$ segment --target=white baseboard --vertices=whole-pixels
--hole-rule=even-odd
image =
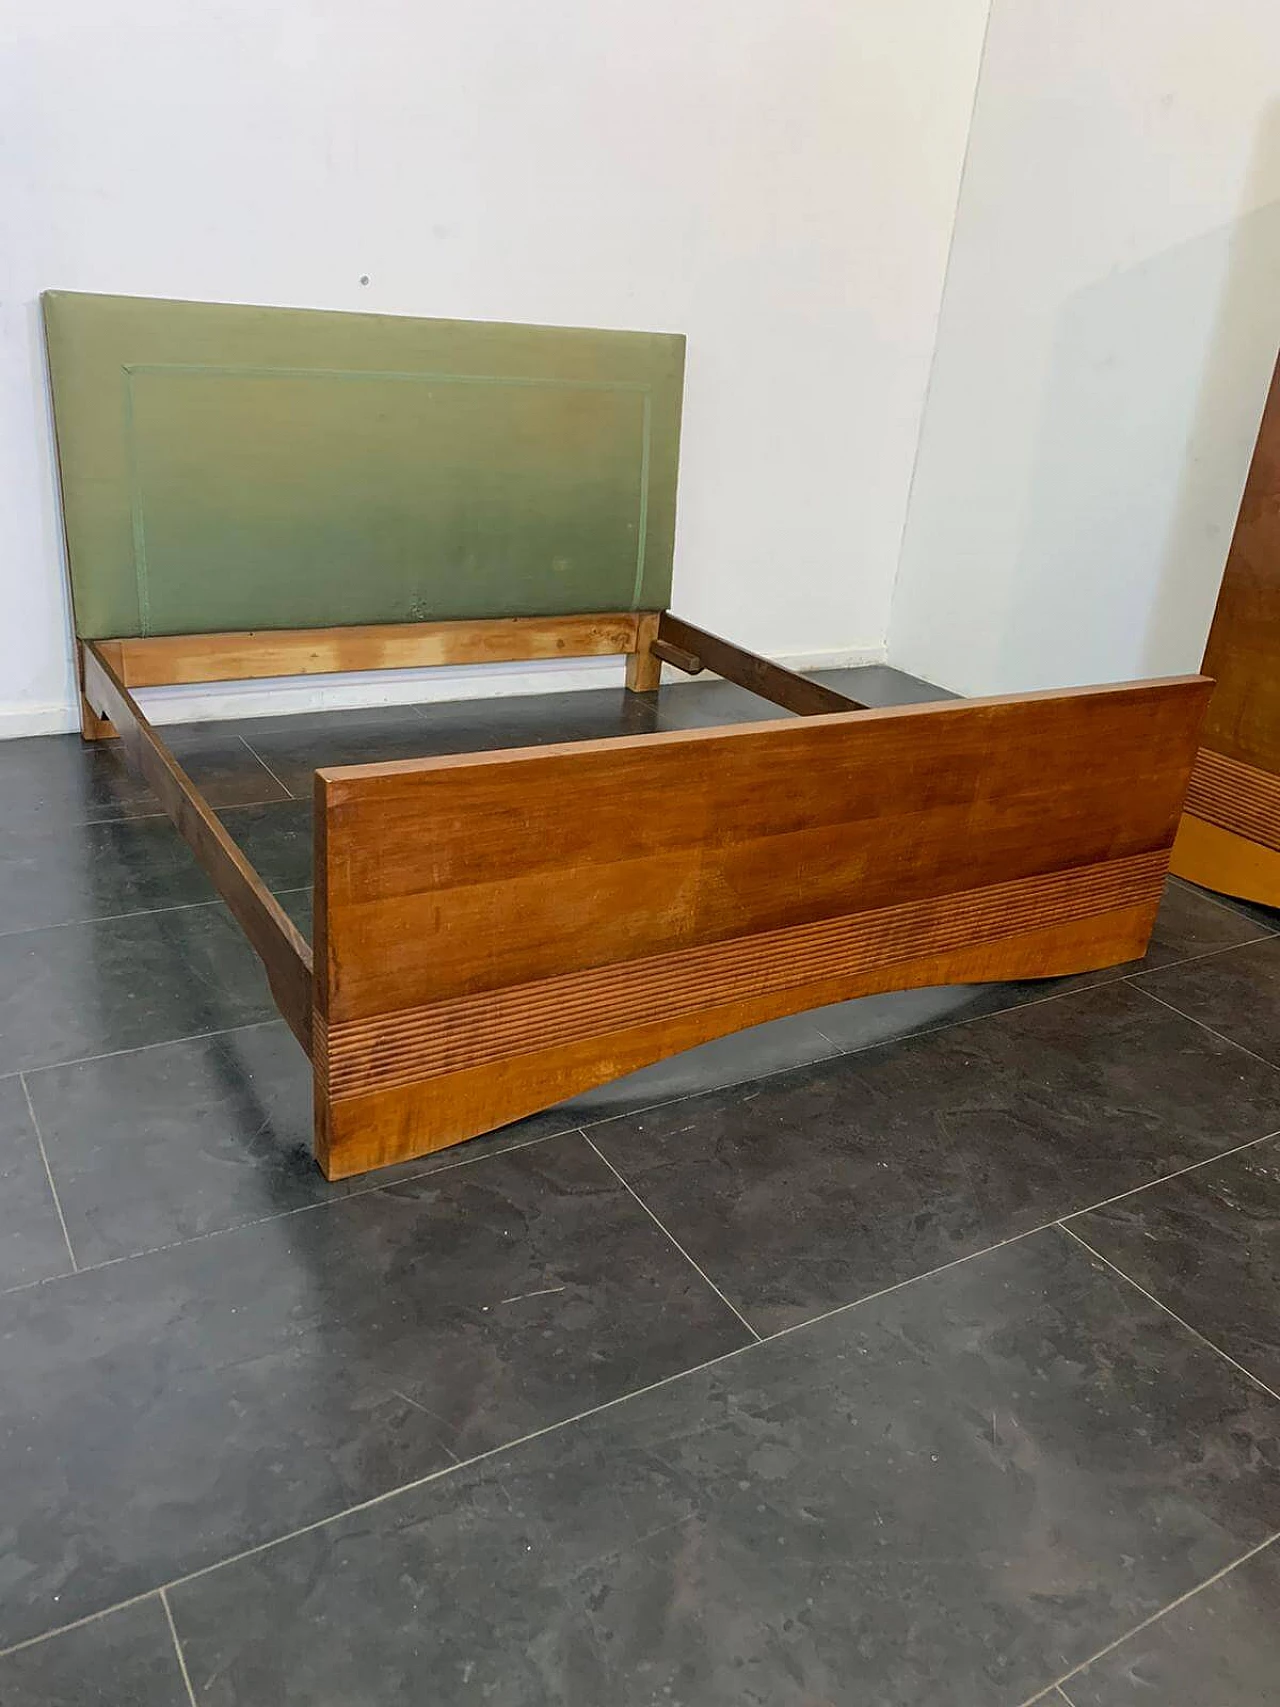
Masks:
[[[622,685],[623,660],[607,658],[379,672],[146,690],[138,696],[155,724],[282,716],[323,709],[360,708],[582,690]],[[79,725],[76,707],[62,703],[37,705],[0,703],[0,740],[76,730]],[[887,655],[883,646],[843,648],[779,656],[775,661],[802,671],[884,664]],[[680,673],[664,666],[664,681],[687,681]]]

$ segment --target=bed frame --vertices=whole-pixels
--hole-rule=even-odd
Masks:
[[[1276,365],[1225,569],[1203,666],[1216,682],[1173,856],[1173,869],[1180,875],[1220,892],[1280,908],[1280,364]]]
[[[316,1159],[336,1179],[459,1143],[679,1050],[779,1016],[889,988],[1081,972],[1141,956],[1155,915],[1211,683],[1198,677],[874,711],[669,612],[684,340],[664,335],[486,325],[50,293],[45,312],[87,740],[117,735],[227,902],[264,965],[277,1005],[314,1064]],[[138,688],[341,671],[621,654],[630,692],[654,692],[663,662],[691,675],[707,669],[797,714],[793,720],[318,770],[315,781],[315,949],[296,931],[139,707]]]

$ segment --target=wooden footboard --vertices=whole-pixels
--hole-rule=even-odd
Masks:
[[[1075,972],[1141,955],[1155,915],[1210,684],[1201,677],[1129,686],[811,717],[791,725],[774,723],[320,771],[316,796],[315,1072],[317,1157],[334,1179],[454,1144],[708,1038],[792,1012],[887,988]]]

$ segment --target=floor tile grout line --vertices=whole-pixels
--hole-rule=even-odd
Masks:
[[[455,1162],[386,1180],[262,1216],[193,1234],[188,1237],[106,1258],[99,1262],[80,1266],[76,1271],[81,1274],[94,1274],[128,1262],[220,1238],[225,1235],[271,1224],[319,1209],[332,1209],[368,1196],[389,1192],[399,1187],[451,1172],[462,1167],[509,1155],[574,1133],[576,1129],[566,1128],[557,1132],[541,1134],[480,1155],[460,1158]],[[45,1277],[0,1290],[0,1298],[7,1298],[69,1277],[65,1275]]]
[[[822,1314],[755,1339],[696,1365],[547,1425],[536,1430],[331,1513],[295,1529],[188,1572],[108,1606],[0,1649],[0,1660],[136,1604],[157,1593],[166,1598],[171,1590],[242,1562],[345,1519],[414,1492],[430,1484],[507,1453],[540,1438],[558,1432],[736,1358],[779,1339],[1015,1243],[1056,1225],[1097,1257],[1097,1253],[1061,1224],[1051,1222],[957,1259]],[[1201,1583],[1127,1631],[1064,1675],[1065,1681],[1150,1624],[1212,1584],[1280,1538],[1278,1531]],[[1056,1681],[1026,1700],[1023,1707],[1042,1701],[1058,1685]]]
[[[1055,1223],[1060,1229],[1118,1276],[1243,1375],[1255,1386],[1280,1403],[1280,1395],[1205,1333],[1193,1325],[1102,1253],[1063,1220]]]
[[[0,941],[31,935],[44,931],[72,929],[76,927],[132,919],[153,917],[226,905],[222,897],[216,894],[207,900],[180,902],[157,907],[135,909],[124,912],[22,926],[9,930],[0,931]],[[277,897],[311,891],[313,884],[298,884],[279,889],[268,888],[270,893]]]
[[[757,1343],[763,1340],[760,1334],[666,1226],[625,1177],[603,1153],[584,1129],[578,1128],[579,1134],[600,1161],[618,1181],[653,1222],[676,1250],[734,1315]]]
[[[1145,988],[1138,977],[1128,981],[1149,999],[1196,1025],[1225,1044],[1250,1056],[1257,1061],[1275,1071],[1280,1071],[1280,1066],[1260,1055],[1253,1050],[1220,1032],[1205,1022],[1177,1007],[1166,999]]]
[[[1100,978],[1099,983],[1064,991],[1056,991],[983,1014],[964,1016],[934,1025],[928,1025],[851,1046],[842,1045],[820,1029],[811,1016],[820,1010],[802,1011],[797,1017],[808,1019],[813,1029],[833,1050],[832,1054],[788,1063],[761,1073],[753,1073],[718,1084],[702,1087],[581,1122],[581,1129],[585,1130],[675,1105],[692,1099],[767,1081],[780,1076],[890,1046],[964,1026],[1007,1017],[1024,1009],[1092,993],[1102,987],[1125,982],[1124,977]]]
[[[162,1587],[158,1592],[160,1602],[164,1611],[180,1672],[186,1691],[190,1707],[196,1707],[196,1699],[182,1646],[176,1627],[166,1590]]]
[[[1265,941],[1273,941],[1279,933],[1257,927],[1260,934],[1233,943],[1191,954],[1184,955],[1174,960],[1166,961],[1157,966],[1146,967],[1141,971],[1122,974],[1123,979],[1127,981],[1148,976],[1225,954],[1229,954]],[[1237,919],[1244,916],[1236,914]]]
[[[65,1624],[37,1635],[25,1638],[0,1649],[0,1660],[76,1630],[138,1605],[159,1595],[162,1590],[152,1587],[72,1620]]]
[[[1158,1622],[1280,1541],[1280,1531],[1275,1531],[1211,1575],[1134,1625],[1072,1668],[1059,1679],[1022,1703],[1020,1707],[1034,1707],[1048,1698],[1055,1689],[1065,1696],[1064,1684],[1083,1672],[1136,1635]]]
[[[249,1020],[235,1025],[184,1034],[180,1036],[74,1058],[14,1069],[0,1078],[20,1077],[59,1070],[95,1062],[196,1041],[230,1035],[236,1032],[259,1029],[271,1025],[281,1025],[285,1023],[276,1013],[259,1020]]]
[[[19,1072],[19,1077],[52,1199],[61,1229],[73,1272],[79,1272],[79,1268],[50,1164],[42,1132],[25,1075]]]
[[[160,1245],[146,1247],[78,1267],[77,1273],[94,1273],[137,1259],[181,1248],[323,1208],[331,1208],[339,1204],[390,1190],[463,1167],[506,1156],[575,1132],[587,1140],[593,1150],[618,1177],[671,1241],[758,1339],[773,1336],[760,1336],[756,1331],[685,1250],[614,1166],[599,1150],[585,1126],[569,1127],[511,1143],[499,1149],[486,1151],[483,1155],[461,1156],[455,1161],[390,1180],[382,1181],[308,1204],[302,1204],[266,1215],[193,1234],[187,1238],[170,1241]],[[1060,1224],[1065,1220],[1086,1215],[1129,1197],[1162,1185],[1183,1175],[1225,1160],[1241,1152],[1280,1137],[1278,1128],[1186,1165],[1167,1174],[1162,1174],[1103,1199],[1070,1209],[992,1246],[983,1247],[983,1252],[970,1253],[976,1255]],[[65,1279],[66,1275],[43,1277],[0,1290],[0,1298],[8,1297]],[[878,1291],[835,1306],[830,1310],[804,1319],[788,1328],[804,1326],[877,1296]],[[200,1034],[175,1042],[200,1041],[209,1036],[229,1035],[238,1030],[260,1029],[265,1025],[279,1023],[271,1020],[234,1028],[227,1032]],[[56,1071],[59,1065],[84,1064],[74,1062],[42,1068],[20,1071],[10,1076],[22,1079],[30,1107],[30,1094],[25,1082],[26,1073]],[[935,1269],[893,1284],[901,1285],[941,1270]],[[165,1044],[140,1046],[140,1050],[115,1052],[119,1054],[138,1053],[143,1048],[160,1048]],[[683,1098],[673,1099],[676,1103],[706,1093],[694,1092]],[[107,1057],[85,1057],[86,1061],[111,1058]],[[970,1259],[966,1256],[953,1260],[965,1261]],[[658,1104],[649,1107],[662,1107],[668,1105]],[[731,1090],[735,1086],[718,1087]],[[739,1083],[752,1083],[756,1081],[746,1080]],[[779,1073],[794,1069],[784,1068]]]
[[[49,823],[37,819],[33,828],[36,832],[60,836],[69,831],[95,829],[106,826],[124,827],[136,823],[150,823],[160,820],[172,821],[163,807],[158,802],[153,810],[119,812],[109,816],[92,817],[88,819],[59,817],[56,823],[51,821],[57,814],[51,814]],[[212,808],[215,813],[275,805],[282,805],[297,801],[299,797],[288,793],[286,800],[277,799],[236,801]]]
[[[743,1084],[760,1082],[827,1061],[860,1055],[869,1051],[969,1025],[973,1025],[1008,1017],[1013,1014],[1056,1001],[1085,996],[1104,988],[1130,983],[1157,971],[1163,971],[1245,947],[1269,938],[1261,937],[1166,963],[1142,973],[1124,974],[1113,968],[1102,969],[1096,982],[1021,1000],[983,1014],[964,1015],[934,1024],[929,1024],[850,1046],[843,1045],[823,1030],[813,1017],[820,1009],[802,1010],[798,1017],[807,1018],[815,1033],[831,1046],[835,1054],[787,1064],[765,1073],[749,1075],[743,1079],[697,1089],[637,1107],[581,1122],[584,1130],[719,1091],[733,1089]],[[900,991],[886,991],[881,994],[898,994],[917,988],[939,988],[943,986],[909,986]],[[1068,974],[1064,976],[1087,976],[1087,974]]]
[[[153,1593],[171,1590],[284,1545],[323,1528],[417,1491],[430,1484],[509,1453],[538,1439],[573,1427],[590,1419],[670,1386],[842,1314],[850,1313],[871,1302],[927,1280],[1054,1228],[1061,1230],[1094,1255],[1099,1255],[1060,1221],[1046,1222],[981,1249],[951,1260],[923,1273],[886,1286],[861,1297],[747,1342],[696,1365],[672,1373],[642,1387],[636,1388],[462,1460],[445,1466],[315,1519],[308,1523],[178,1576],[119,1602],[1,1649],[0,1659],[20,1650],[28,1648],[147,1598]],[[1023,1707],[1039,1701],[1057,1685],[1051,1684],[1026,1701]],[[1193,1590],[1162,1610],[1170,1610],[1199,1590]],[[1235,1562],[1239,1564],[1269,1543],[1264,1542]],[[1064,1675],[1068,1677],[1099,1656],[1095,1655]],[[1128,1276],[1120,1275],[1126,1282],[1141,1291]],[[1167,1314],[1174,1315],[1157,1300],[1152,1299]],[[1141,1624],[1126,1632],[1126,1636],[1145,1626]],[[1149,1623],[1163,1614],[1159,1612],[1144,1622]],[[1216,1580],[1216,1576],[1198,1586],[1203,1587]],[[1109,1267],[1115,1267],[1099,1256],[1099,1260]],[[1217,1576],[1235,1567],[1227,1566]]]
[[[273,770],[262,756],[252,746],[243,734],[236,733],[236,739],[240,741],[256,762],[260,764],[269,777],[283,790],[288,800],[296,800],[302,798],[295,795]]]
[[[1170,1173],[1161,1175],[1108,1197],[1067,1213],[1042,1226],[1059,1225],[1068,1220],[1087,1215],[1130,1197],[1164,1185],[1187,1174],[1226,1160],[1242,1152],[1280,1137],[1280,1128],[1240,1143],[1224,1151],[1191,1163]]]
[[[1174,883],[1197,898],[1209,902],[1235,917],[1254,924],[1258,923],[1251,915],[1235,905],[1224,897],[1202,888],[1170,872],[1167,881]],[[1280,927],[1262,927],[1267,935],[1280,935]]]
[[[327,1514],[287,1532],[153,1586],[136,1595],[1,1649],[0,1659],[141,1601],[162,1589],[166,1592],[271,1550],[323,1528],[412,1493],[432,1483],[501,1456],[545,1436],[554,1434],[727,1362],[825,1320],[969,1262],[1056,1225],[1052,1222],[950,1261],[922,1275],[910,1277],[814,1317],[756,1338],[697,1364],[553,1422],[508,1441]]]

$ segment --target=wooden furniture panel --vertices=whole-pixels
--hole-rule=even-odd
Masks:
[[[266,630],[235,633],[127,638],[118,642],[122,676],[128,686],[137,687],[419,667],[450,666],[628,654],[636,652],[640,623],[656,622],[656,614],[623,612],[555,617],[535,617],[294,630]]]
[[[1226,567],[1204,661],[1204,672],[1216,680],[1172,867],[1180,875],[1219,891],[1280,907],[1280,363],[1270,389]]]
[[[876,989],[977,977],[1044,975],[1111,963],[1141,953],[1154,914],[1210,684],[1193,677],[1168,683],[812,717],[805,721],[320,771],[317,790],[317,1152],[332,1178],[440,1147],[693,1043],[765,1018]]]

